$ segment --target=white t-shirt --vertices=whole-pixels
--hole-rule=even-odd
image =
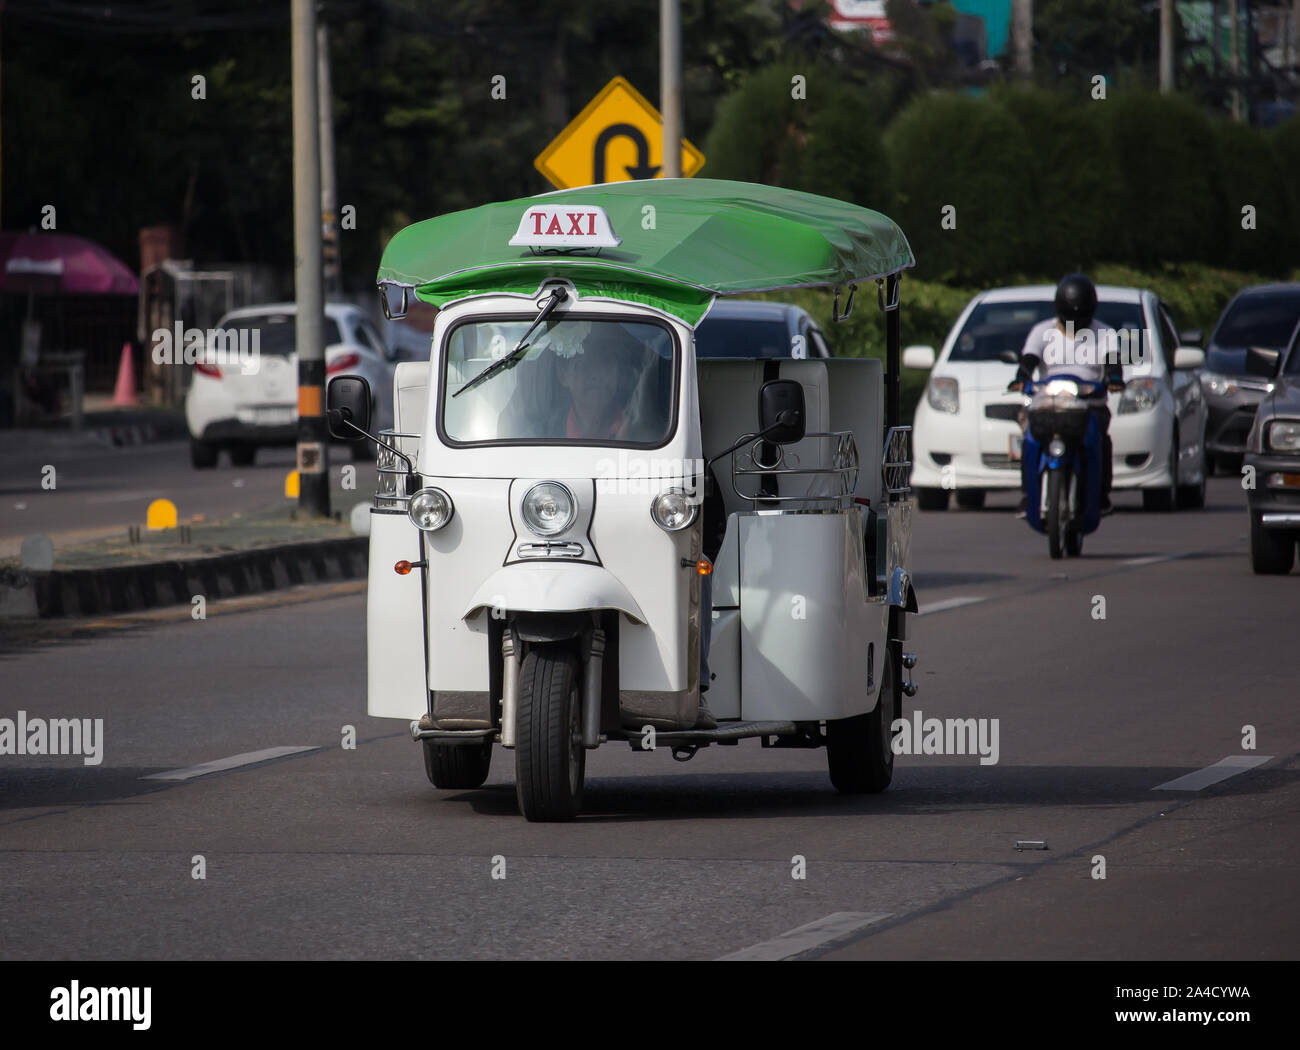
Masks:
[[[1112,328],[1094,320],[1087,327],[1063,329],[1057,318],[1052,317],[1034,326],[1028,335],[1020,356],[1032,354],[1040,359],[1036,379],[1042,380],[1059,375],[1071,375],[1090,382],[1102,382],[1106,377],[1106,363],[1110,354],[1113,361],[1118,345],[1118,333]]]

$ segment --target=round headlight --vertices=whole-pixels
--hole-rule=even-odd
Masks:
[[[420,490],[410,499],[408,513],[411,520],[422,531],[431,532],[440,529],[450,521],[454,512],[452,500],[446,492],[437,488],[426,488]]]
[[[678,531],[688,527],[694,522],[698,508],[696,503],[684,492],[678,489],[674,489],[659,494],[652,502],[651,509],[652,517],[659,526],[667,531]]]
[[[521,510],[525,525],[535,534],[545,537],[558,535],[569,528],[575,517],[576,506],[573,496],[565,486],[557,482],[543,482],[532,486],[524,496]]]

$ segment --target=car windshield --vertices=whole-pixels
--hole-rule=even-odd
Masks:
[[[793,356],[791,342],[785,322],[779,319],[764,320],[728,317],[707,317],[695,331],[696,359],[715,358],[777,358]]]
[[[673,421],[675,400],[675,342],[670,331],[659,323],[566,317],[549,320],[530,335],[527,348],[514,364],[466,390],[466,384],[517,346],[533,319],[467,322],[456,326],[447,339],[440,427],[450,443],[564,443],[656,447],[668,439]]]
[[[1300,317],[1300,289],[1293,293],[1280,293],[1241,296],[1232,304],[1212,337],[1212,342],[1216,348],[1243,348],[1256,347],[1274,349],[1284,348]]]
[[[236,338],[240,332],[247,332],[251,343],[253,332],[257,333],[259,353],[279,356],[288,356],[296,351],[296,316],[290,313],[280,313],[231,318],[217,328],[217,332],[231,332]],[[333,319],[326,317],[323,323],[322,335],[326,346],[342,343],[342,339],[338,325]]]
[[[1056,315],[1052,300],[1028,301],[982,302],[973,309],[952,347],[949,357],[950,362],[999,361],[1009,351],[1018,359],[1032,326]],[[1145,328],[1140,303],[1099,302],[1095,317],[1098,322],[1119,330]]]

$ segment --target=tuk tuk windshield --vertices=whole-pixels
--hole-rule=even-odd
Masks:
[[[656,447],[667,442],[674,424],[676,342],[668,328],[655,322],[565,317],[549,319],[528,337],[527,347],[515,363],[465,390],[467,383],[516,348],[532,322],[528,319],[468,321],[453,328],[446,343],[440,422],[444,438],[453,444],[502,443],[565,443]]]

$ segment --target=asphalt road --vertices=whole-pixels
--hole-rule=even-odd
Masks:
[[[61,433],[36,435],[37,440],[11,443],[0,449],[0,557],[15,556],[25,535],[40,532],[50,537],[56,545],[91,540],[114,534],[131,525],[144,525],[149,503],[163,497],[175,503],[180,521],[196,517],[209,521],[256,509],[283,497],[285,476],[295,468],[294,448],[260,448],[254,465],[234,468],[223,453],[218,468],[202,471],[191,468],[187,443],[174,441],[119,448]],[[375,490],[374,462],[356,463],[357,503]],[[330,449],[330,471],[352,464],[350,446],[336,445]],[[46,476],[54,478],[52,489],[42,483]],[[346,514],[351,505],[337,508]]]
[[[1246,557],[1244,497],[1232,479],[1214,479],[1206,511],[1143,515],[1131,494],[1086,543],[1084,558],[1055,563],[1002,496],[985,511],[917,515],[913,553],[923,615],[912,622],[920,693],[906,704],[926,716],[999,719],[998,763],[967,756],[900,756],[889,792],[849,799],[831,790],[822,751],[762,750],[756,741],[704,750],[688,764],[610,744],[589,755],[585,813],[572,825],[527,824],[515,810],[512,757],[498,748],[488,785],[478,791],[434,791],[402,724],[365,716],[364,596],[356,584],[210,607],[206,622],[160,613],[129,622],[0,637],[0,716],[104,718],[104,761],[0,756],[0,957],[11,959],[714,959],[734,953],[857,959],[1293,959],[1300,939],[1300,762],[1295,635],[1300,579],[1253,577]],[[318,749],[181,782],[140,779],[151,774],[282,745]],[[1226,759],[1264,757],[1264,764],[1199,791],[1158,787]],[[341,747],[344,725],[356,727],[356,749]],[[1046,850],[1016,850],[1017,840],[1043,840]],[[1245,726],[1254,726],[1255,749],[1242,750]]]

